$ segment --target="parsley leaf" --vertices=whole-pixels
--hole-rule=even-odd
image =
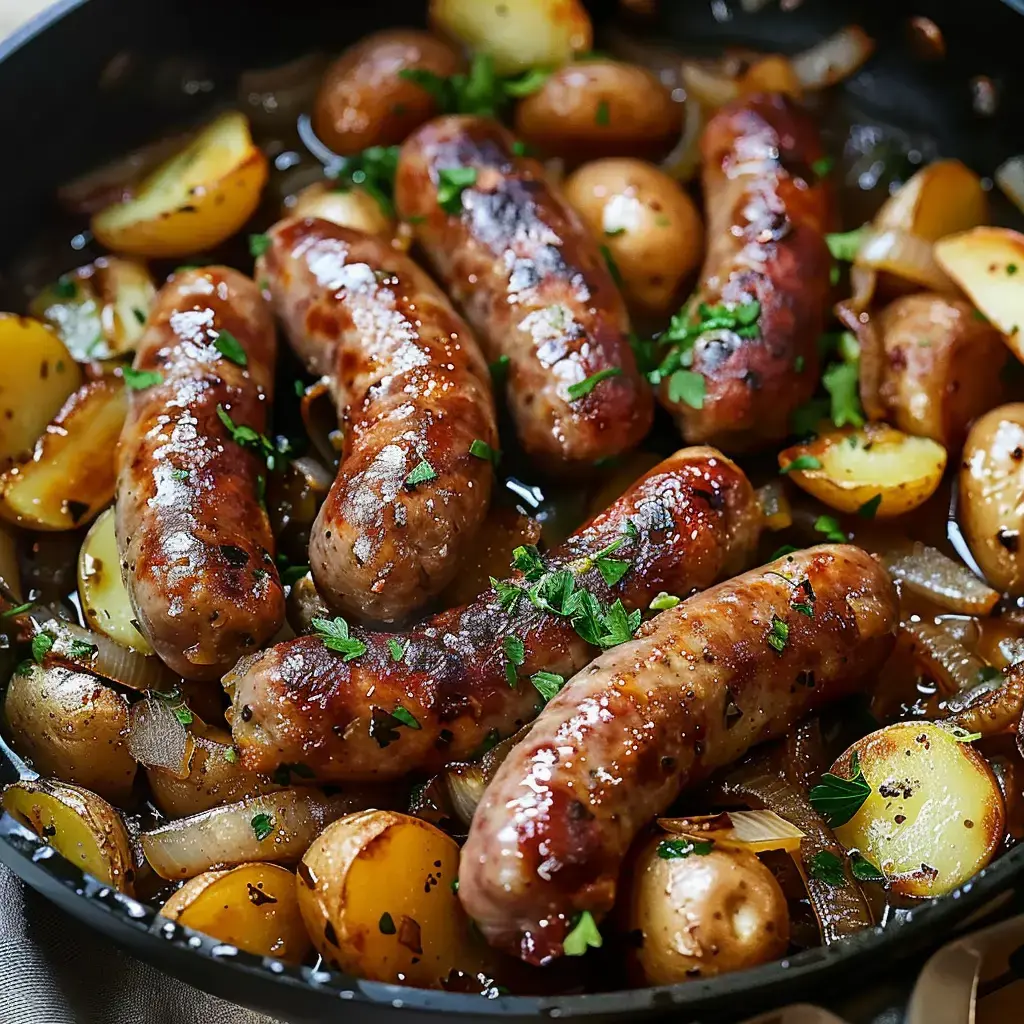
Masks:
[[[500,607],[503,611],[507,612],[513,609],[523,595],[523,590],[518,586],[499,580],[494,577],[490,577],[490,583],[497,595]]]
[[[546,571],[544,563],[535,544],[515,547],[512,557],[512,567],[522,572],[528,581],[534,582],[540,579]]]
[[[823,882],[833,888],[840,888],[845,886],[847,881],[842,861],[837,855],[829,851],[823,850],[815,854],[807,863],[808,874],[811,878]]]
[[[781,653],[783,652],[788,642],[789,632],[789,628],[788,624],[777,616],[773,616],[772,623],[767,639],[769,644],[776,652]]]
[[[656,611],[661,611],[670,609],[681,603],[681,599],[677,596],[671,595],[666,592],[662,591],[649,603],[649,610]]]
[[[231,332],[220,330],[213,343],[217,351],[228,360],[244,368],[248,364],[247,354],[235,336]]]
[[[96,645],[80,639],[76,638],[71,640],[67,652],[68,656],[79,660],[92,658],[97,653],[98,649]]]
[[[259,433],[249,426],[235,424],[223,405],[218,404],[216,412],[221,422],[229,432],[233,440],[241,446],[251,448],[265,459],[268,469],[273,470],[275,466],[278,450],[270,439]]]
[[[157,371],[141,371],[125,365],[122,370],[123,378],[127,387],[132,390],[143,390],[163,383],[163,375]]]
[[[867,224],[859,228],[845,233],[833,233],[826,235],[826,241],[831,254],[834,259],[849,262],[854,261],[869,229]]]
[[[617,288],[622,289],[624,285],[624,281],[620,270],[608,246],[602,244],[599,248],[610,275]]]
[[[829,772],[822,775],[821,782],[810,790],[809,799],[814,809],[824,816],[828,825],[832,828],[840,827],[851,820],[871,793],[871,787],[862,772],[856,750],[851,757],[850,767],[853,775],[847,779]]]
[[[576,401],[590,394],[599,383],[605,380],[622,375],[622,369],[618,367],[607,367],[589,376],[583,380],[568,386],[568,395],[571,401]]]
[[[272,817],[265,813],[257,813],[251,820],[251,826],[256,839],[261,842],[272,834],[274,830]]]
[[[231,746],[224,751],[224,759],[230,763],[237,763],[239,759],[238,753],[235,747]]]
[[[11,608],[1,613],[0,614],[0,619],[12,618],[22,614],[27,611],[32,607],[32,602],[27,602]]]
[[[420,484],[428,482],[436,478],[437,474],[436,472],[427,460],[423,459],[408,475],[405,480],[405,484],[407,488],[413,488]]]
[[[608,648],[630,641],[634,633],[639,627],[641,619],[641,613],[638,609],[631,613],[627,614],[621,600],[617,599],[610,607],[603,617],[604,634],[599,638],[598,642],[601,647]]]
[[[581,956],[585,954],[588,948],[601,948],[603,941],[595,921],[589,911],[583,911],[575,923],[573,928],[565,937],[563,941],[563,953],[567,956]]]
[[[271,245],[271,240],[269,234],[253,234],[249,236],[249,248],[250,254],[254,259],[263,256],[269,249]]]
[[[439,206],[451,215],[457,215],[463,210],[463,192],[475,184],[478,176],[477,168],[471,167],[454,167],[440,169],[437,196]]]
[[[813,456],[809,455],[801,455],[780,469],[780,474],[787,474],[791,472],[814,470],[822,468],[822,464],[820,460]]]
[[[610,123],[610,108],[607,100],[602,99],[597,106],[595,114],[595,124],[602,126],[608,126]]]
[[[705,856],[711,852],[714,846],[714,841],[698,841],[683,837],[662,840],[659,844],[656,851],[659,858],[664,859],[681,859],[692,855]]]
[[[367,646],[363,641],[357,638],[350,637],[348,624],[344,618],[338,617],[332,620],[317,618],[310,620],[315,632],[321,639],[327,649],[343,654],[345,662],[353,660],[366,652]]]
[[[859,855],[855,855],[852,859],[851,864],[851,870],[854,877],[859,881],[872,882],[884,882],[885,878],[884,874],[872,863]]]
[[[672,373],[668,381],[668,396],[670,401],[684,403],[692,408],[699,410],[703,408],[706,389],[706,383],[703,374],[681,369]]]
[[[859,396],[859,367],[857,362],[841,362],[832,364],[822,375],[822,383],[831,398],[831,417],[836,427],[851,425],[858,428],[864,425],[865,419]]]
[[[847,539],[847,535],[842,529],[838,521],[835,517],[828,515],[821,515],[816,520],[814,524],[814,530],[825,535],[826,540],[835,543],[845,543]]]
[[[401,706],[397,706],[391,713],[392,717],[401,724],[411,729],[418,730],[422,728],[417,719],[408,710]]]
[[[39,632],[33,637],[31,643],[31,651],[33,659],[37,664],[43,664],[46,656],[50,651],[54,644],[54,639],[50,634],[43,632]]]
[[[874,518],[880,506],[882,499],[882,494],[880,493],[865,501],[858,509],[856,514],[862,518],[869,519]]]
[[[597,567],[605,583],[610,587],[619,582],[629,569],[632,563],[627,560],[615,559],[599,556],[596,560]]]
[[[441,113],[459,113],[493,117],[499,116],[512,99],[522,98],[538,91],[550,75],[550,71],[542,68],[532,68],[517,76],[500,76],[496,74],[491,54],[476,53],[468,73],[458,73],[447,77],[422,69],[404,69],[399,72],[399,77],[416,84],[433,97]]]
[[[818,178],[823,178],[829,175],[834,166],[835,162],[833,157],[826,155],[812,162],[811,169]]]
[[[391,637],[387,642],[387,645],[392,658],[396,663],[401,662],[405,654],[406,648],[401,642]]]
[[[548,702],[561,690],[565,683],[565,679],[562,675],[541,670],[530,677],[531,682],[544,701]]]
[[[484,441],[476,438],[471,444],[470,449],[470,454],[483,460],[489,460],[496,466],[499,462],[502,454]]]
[[[354,187],[358,187],[377,202],[385,216],[394,216],[393,193],[399,155],[399,146],[373,146],[345,158],[334,172],[336,191],[346,192]]]

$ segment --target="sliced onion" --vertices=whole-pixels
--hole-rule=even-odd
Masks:
[[[875,43],[858,25],[845,28],[791,59],[791,63],[804,88],[810,90],[819,90],[840,82],[854,73],[873,54]]]
[[[700,142],[707,118],[704,106],[692,98],[685,104],[684,125],[683,133],[678,143],[662,162],[662,169],[672,177],[684,183],[690,181],[697,173],[701,165]]]
[[[129,723],[127,741],[129,751],[136,760],[147,768],[158,768],[166,771],[178,779],[188,778],[195,751],[194,739],[176,715],[170,701],[155,697],[148,697],[132,705],[129,710]]]
[[[325,56],[316,53],[304,56],[278,67],[243,72],[239,78],[238,91],[239,104],[252,122],[262,129],[286,128],[290,131],[299,115],[312,107],[326,63]]]
[[[878,283],[878,275],[876,271],[867,268],[853,265],[850,272],[851,286],[851,296],[847,303],[853,310],[859,312],[867,310],[874,298]]]
[[[326,380],[320,380],[307,389],[301,400],[300,406],[301,414],[306,431],[315,448],[329,466],[337,466],[343,443],[343,436],[338,427],[338,418],[329,387]]]
[[[989,615],[1001,596],[961,563],[955,561],[936,549],[919,542],[896,541],[880,553],[884,564],[892,576],[899,580],[905,589],[930,601],[941,608],[963,615],[985,616]]]
[[[881,333],[875,328],[872,318],[863,308],[857,307],[850,301],[844,301],[837,304],[834,309],[835,317],[857,337],[859,352],[859,391],[862,405],[870,421],[885,420],[888,410],[881,398],[881,389],[887,363]]]
[[[1015,204],[1020,211],[1024,213],[1024,155],[1013,157],[1005,161],[996,171],[994,177],[996,182],[1009,199]]]
[[[717,62],[683,61],[681,68],[681,78],[687,93],[688,105],[695,101],[710,109],[715,110],[739,98],[741,90],[736,79],[726,74]]]
[[[986,667],[985,662],[966,647],[955,636],[934,621],[914,618],[900,624],[901,640],[909,644],[912,655],[947,694],[955,694],[969,690],[976,684],[980,672]]]
[[[787,496],[783,482],[779,479],[775,479],[757,490],[756,495],[761,508],[764,526],[771,531],[779,531],[789,528],[793,523],[792,507]]]
[[[666,831],[698,840],[711,840],[718,846],[729,849],[745,848],[756,854],[776,850],[781,850],[791,854],[799,851],[804,832],[771,810],[760,810],[736,811],[716,815],[669,819],[658,819],[658,825]]]
[[[954,284],[935,260],[932,243],[904,230],[893,228],[872,229],[866,233],[855,260],[855,266],[881,272],[886,272],[933,290],[946,293],[956,290]]]
[[[1016,729],[1024,711],[1024,665],[1019,664],[1010,667],[1005,674],[977,685],[964,694],[947,702],[946,709],[949,713],[947,721],[972,733],[979,733],[984,737],[1008,732]]]
[[[515,734],[501,741],[485,754],[479,764],[451,764],[443,774],[451,809],[464,825],[469,825],[488,785],[509,753],[529,732],[530,726],[526,726]]]

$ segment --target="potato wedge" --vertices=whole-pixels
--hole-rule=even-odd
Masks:
[[[0,379],[0,470],[30,456],[36,442],[67,399],[81,384],[82,374],[67,348],[55,332],[38,321],[9,314],[0,314],[0,365],[4,366]]]
[[[357,186],[342,190],[326,182],[315,182],[297,194],[291,203],[286,203],[285,215],[290,216],[320,218],[350,228],[389,239],[393,238],[397,225],[395,219],[383,210],[378,200]]]
[[[10,730],[12,745],[41,774],[81,786],[116,804],[122,804],[130,797],[137,766],[126,745],[125,736],[128,724],[128,705],[125,698],[92,675],[55,666],[45,669],[33,663],[12,675],[4,700],[4,710]]]
[[[219,117],[199,134],[184,150],[160,166],[140,184],[133,198],[110,206],[92,218],[92,230],[98,241],[114,252],[144,257],[179,257],[211,249],[239,231],[256,210],[269,172],[266,156],[254,145],[245,116],[231,111]]]
[[[962,884],[990,861],[1001,844],[1005,831],[1005,812],[1000,788],[987,762],[970,744],[956,740],[952,731],[932,722],[899,722],[887,726],[854,743],[832,766],[831,774],[850,779],[854,753],[871,792],[850,820],[834,829],[837,838],[848,850],[857,852],[881,869],[892,891],[904,896],[929,897],[942,895]]]
[[[958,160],[950,159],[932,162],[918,171],[888,199],[874,219],[873,226],[879,230],[887,229],[902,230],[927,241],[934,242],[945,237],[986,223],[988,219],[988,199],[979,176]]]
[[[116,480],[116,448],[127,413],[128,401],[123,382],[118,378],[107,377],[86,383],[68,399],[37,444],[31,461],[11,468],[0,477],[0,516],[26,528],[47,531],[70,530],[88,522],[113,499]]]
[[[118,812],[103,799],[85,789],[67,783],[38,780],[17,782],[5,788],[2,799],[3,809],[42,838],[62,856],[85,872],[127,894],[132,895],[135,873],[129,837]]]
[[[472,939],[468,920],[451,885],[458,873],[459,847],[452,838],[424,820],[393,812],[372,810],[338,819],[314,841],[297,869],[299,904],[308,932],[326,962],[364,979],[438,989],[453,969],[473,974],[483,967],[483,944]]]
[[[159,914],[183,925],[258,956],[270,957],[291,963],[301,963],[312,948],[299,908],[295,876],[290,870],[274,864],[243,864],[228,870],[207,872],[189,881],[164,904]]]
[[[1024,235],[1011,229],[996,227],[978,227],[939,241],[934,248],[936,258],[944,270],[967,294],[984,316],[1002,332],[1007,343],[1018,359],[1024,360]]]
[[[579,0],[518,0],[514,4],[497,0],[431,0],[429,7],[429,22],[437,32],[456,40],[473,50],[491,54],[498,74],[510,74],[536,67],[557,68],[571,61],[574,54],[591,50],[593,38],[593,29],[585,7]]]
[[[780,469],[800,487],[837,511],[848,513],[858,512],[866,517],[888,518],[908,512],[922,504],[934,493],[941,481],[947,459],[946,450],[930,439],[911,437],[884,424],[869,424],[860,430],[846,429],[826,431],[813,440],[790,447],[779,454]]]

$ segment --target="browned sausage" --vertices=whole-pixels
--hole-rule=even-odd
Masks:
[[[318,635],[303,637],[259,653],[238,665],[223,681],[233,698],[233,734],[246,769],[265,771],[285,763],[303,763],[322,780],[389,779],[470,757],[488,742],[510,735],[535,717],[542,703],[529,677],[542,670],[567,677],[587,663],[596,652],[566,617],[538,607],[526,593],[501,596],[495,590],[468,605],[436,615],[405,634],[384,634],[355,629],[350,634],[359,644],[350,660],[328,649]],[[760,513],[749,482],[737,466],[710,448],[683,449],[653,469],[612,506],[585,525],[543,560],[550,579],[588,591],[606,607],[619,598],[624,610],[645,609],[661,590],[681,595],[714,582],[749,564],[760,530]],[[628,564],[620,581],[608,586],[595,559],[614,544],[607,556]],[[531,583],[519,573],[508,581],[525,592]],[[564,609],[564,601],[551,592],[548,601]],[[508,642],[522,641],[522,657]]]
[[[897,595],[885,571],[862,549],[844,545],[819,547],[795,553],[699,594],[643,625],[636,641],[605,653],[566,685],[500,767],[476,812],[461,858],[459,894],[466,909],[492,944],[535,964],[562,954],[562,941],[582,911],[602,915],[612,907],[623,858],[639,830],[668,807],[683,788],[738,758],[753,745],[784,733],[809,711],[848,694],[872,677],[892,650],[898,618]]]
[[[176,274],[159,294],[136,352],[134,370],[158,374],[151,385],[131,392],[129,412],[120,441],[116,523],[122,570],[140,628],[161,658],[175,671],[188,679],[216,680],[242,656],[268,641],[284,622],[284,597],[272,556],[274,543],[261,495],[267,470],[262,454],[236,440],[227,422],[263,435],[273,391],[277,339],[269,310],[254,282],[226,267],[207,267]],[[231,352],[230,337],[244,352],[244,365],[222,352]]]
[[[330,606],[360,620],[391,622],[405,617],[438,593],[454,577],[463,553],[487,515],[493,479],[493,464],[487,453],[498,449],[496,418],[487,367],[470,331],[434,283],[411,260],[380,239],[318,219],[290,219],[269,231],[270,246],[259,262],[256,276],[267,281],[275,310],[284,323],[293,347],[312,372],[329,378],[344,435],[344,448],[337,478],[311,529],[310,566],[318,589]]]
[[[513,136],[496,121],[470,117],[446,117],[426,124],[403,145],[396,180],[396,204],[403,217],[414,222],[418,239],[436,271],[477,332],[489,360],[507,359],[508,399],[522,445],[534,460],[551,469],[585,465],[620,454],[636,445],[651,426],[652,404],[649,388],[637,370],[629,340],[629,322],[624,303],[597,246],[578,217],[548,184],[538,161],[515,154]],[[460,194],[451,187],[451,170],[476,177]],[[582,386],[587,393],[577,396],[573,386]]]

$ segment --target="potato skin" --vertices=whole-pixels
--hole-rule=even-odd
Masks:
[[[640,851],[633,870],[627,907],[628,929],[642,933],[642,942],[630,952],[629,970],[636,985],[672,984],[749,968],[780,957],[786,952],[789,939],[789,916],[786,898],[772,873],[750,851],[713,849],[705,855],[693,854],[683,858],[665,859],[658,856],[657,849],[666,836],[654,836]]]
[[[341,190],[326,182],[317,182],[304,189],[295,197],[294,202],[284,211],[284,215],[305,218],[314,217],[324,219],[343,226],[388,239],[393,237],[396,227],[394,218],[386,215],[378,201],[368,193],[357,187]]]
[[[681,132],[682,112],[653,73],[637,66],[610,60],[595,60],[568,65],[553,73],[539,90],[521,101],[515,112],[515,129],[517,134],[546,153],[561,156],[574,163],[606,156],[660,157],[666,153]]]
[[[438,112],[435,99],[420,86],[399,76],[400,71],[416,69],[447,77],[460,70],[463,61],[455,48],[427,32],[407,29],[395,29],[374,33],[348,49],[328,69],[323,78],[314,107],[314,128],[320,139],[337,154],[349,155],[375,145],[392,145],[400,143],[416,128]]]
[[[674,310],[681,282],[698,268],[703,249],[703,225],[695,204],[674,179],[649,163],[629,158],[609,158],[584,164],[567,179],[564,185],[565,198],[576,209],[600,243],[606,245],[623,279],[622,289],[631,311],[653,315],[666,314]]]

